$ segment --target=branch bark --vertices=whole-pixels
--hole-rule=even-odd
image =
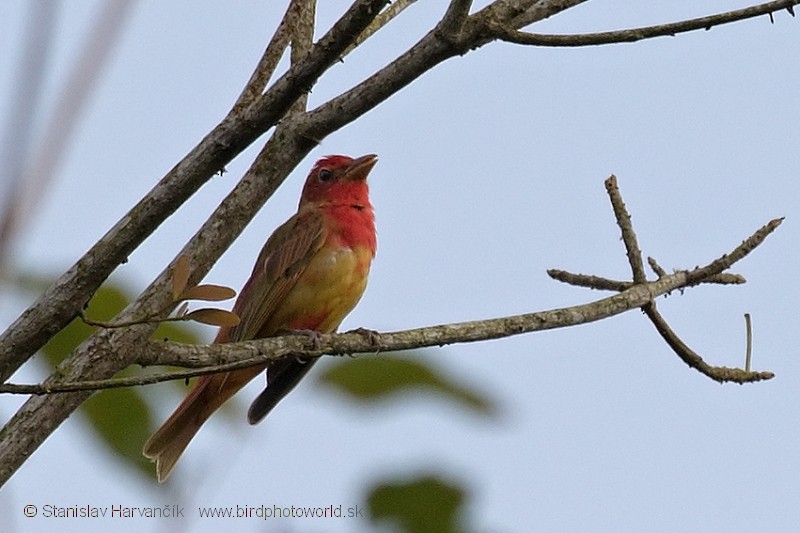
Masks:
[[[4,381],[37,350],[72,320],[106,278],[167,218],[209,179],[262,134],[277,123],[297,99],[307,91],[372,20],[387,0],[357,0],[315,47],[315,52],[295,64],[252,104],[240,110],[236,108],[193,149],[135,206],[116,224],[80,259],[49,288],[0,336],[0,382]]]
[[[150,341],[140,348],[140,356],[136,362],[142,366],[175,366],[196,369],[189,371],[92,381],[47,383],[35,385],[1,384],[0,393],[27,394],[39,395],[144,385],[173,380],[181,380],[205,374],[232,370],[290,358],[314,358],[330,355],[373,354],[454,344],[478,342],[595,322],[638,308],[647,307],[656,297],[698,284],[691,281],[699,271],[713,272],[721,266],[716,262],[717,268],[699,267],[690,271],[679,271],[656,280],[630,284],[619,293],[587,304],[498,318],[439,325],[401,331],[366,334],[360,331],[320,335],[312,340],[303,335],[290,335],[235,343],[204,345],[190,345],[168,341]],[[694,360],[688,364],[718,381],[735,381],[739,383],[769,379],[774,375],[770,372],[748,372],[738,369],[728,369],[728,379],[706,372],[710,367],[695,353]],[[735,256],[734,263],[747,254],[737,249],[729,254]],[[760,243],[769,234],[760,230],[755,234]],[[672,332],[670,344],[683,342]],[[780,222],[764,226],[772,232]],[[671,331],[662,317],[662,329]]]
[[[359,117],[443,61],[502,38],[496,28],[515,30],[579,4],[586,0],[497,0],[475,14],[469,14],[471,1],[452,0],[444,17],[428,34],[389,65],[347,91],[311,111],[305,111],[304,97],[319,77],[339,59],[374,20],[388,0],[357,0],[323,37],[309,49],[304,47],[311,33],[281,25],[232,111],[85,255],[44,293],[0,338],[0,382],[4,381],[34,352],[74,317],[108,275],[165,219],[213,175],[262,134],[278,125],[249,170],[195,235],[176,256],[186,255],[191,265],[190,283],[198,283],[292,170],[321,139]],[[584,306],[504,318],[487,324],[469,323],[442,326],[382,336],[382,346],[422,346],[482,339],[597,320],[646,303],[661,291],[705,282],[734,264],[725,256],[701,269],[680,272],[649,283],[637,276],[621,293]],[[153,328],[143,324],[122,330],[99,330],[74,351],[42,386],[52,389],[70,383],[105,380],[137,361],[147,364],[164,363],[171,357],[166,350],[180,350],[165,343],[154,356],[147,340]],[[6,482],[32,452],[92,393],[82,390],[30,398],[0,432],[0,485]],[[138,299],[114,320],[135,320],[170,307],[170,276],[174,259]],[[293,44],[292,65],[264,92],[281,54],[290,39]],[[179,348],[213,352],[220,362],[245,365],[224,351],[244,350],[253,355],[253,347],[231,345],[220,348]],[[293,0],[285,16],[303,20],[302,6],[314,6],[312,0]],[[376,349],[365,344],[335,344],[349,352]],[[148,346],[149,360],[139,358],[142,345]],[[290,354],[316,355],[295,348]],[[334,344],[347,339],[329,339]]]
[[[680,33],[701,30],[709,30],[713,27],[769,14],[771,22],[773,18],[773,12],[785,9],[794,17],[794,6],[800,4],[800,0],[779,0],[728,12],[666,24],[622,30],[595,33],[573,34],[541,34],[525,32],[506,25],[493,23],[489,25],[491,33],[501,40],[515,44],[554,47],[575,47],[636,42],[642,40],[664,36],[674,36]]]
[[[176,366],[197,369],[183,372],[103,380],[47,382],[39,385],[0,384],[0,393],[29,394],[41,395],[141,385],[188,378],[204,374],[233,370],[289,358],[313,358],[329,355],[387,352],[483,341],[594,322],[637,308],[643,309],[670,347],[691,367],[719,382],[732,381],[738,383],[753,382],[771,379],[774,373],[711,366],[679,339],[656,309],[654,302],[657,297],[703,283],[716,282],[726,269],[745,257],[763,242],[784,220],[780,217],[764,225],[730,252],[702,267],[667,274],[660,271],[657,281],[649,281],[643,277],[637,281],[612,283],[608,280],[594,276],[563,275],[563,271],[556,271],[562,281],[577,281],[579,285],[621,291],[615,295],[582,305],[491,319],[441,325],[396,332],[381,333],[357,331],[340,334],[319,335],[312,340],[303,335],[291,335],[236,343],[205,345],[189,345],[167,341],[149,341],[138,349],[140,354],[136,362],[142,366]],[[634,277],[644,276],[643,265],[630,218],[617,187],[616,179],[613,175],[606,184]]]

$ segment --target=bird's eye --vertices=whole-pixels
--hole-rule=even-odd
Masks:
[[[333,177],[333,173],[330,169],[324,168],[319,171],[319,179],[324,182],[329,180]]]

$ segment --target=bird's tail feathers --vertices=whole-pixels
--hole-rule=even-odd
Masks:
[[[264,367],[254,367],[221,374],[215,374],[199,378],[196,384],[175,411],[144,445],[143,454],[155,462],[158,481],[162,482],[167,479],[183,452],[205,421],[226,401],[254,377],[262,371]]]

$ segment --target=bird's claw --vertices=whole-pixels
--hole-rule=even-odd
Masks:
[[[381,342],[381,334],[377,331],[360,327],[353,330],[348,331],[347,333],[353,333],[358,334],[365,338],[369,343],[371,347],[376,348],[380,348]]]
[[[305,337],[311,344],[311,349],[316,350],[321,349],[322,345],[322,334],[318,331],[307,329],[299,329],[297,330],[290,330],[289,333],[293,335]]]

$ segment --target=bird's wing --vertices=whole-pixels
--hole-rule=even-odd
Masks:
[[[240,322],[230,333],[228,340],[232,342],[257,338],[274,334],[281,325],[270,325],[269,322],[278,307],[295,284],[315,254],[325,242],[325,229],[322,215],[316,211],[299,212],[288,220],[275,231],[264,245],[251,275],[241,292],[233,310],[240,318]]]

